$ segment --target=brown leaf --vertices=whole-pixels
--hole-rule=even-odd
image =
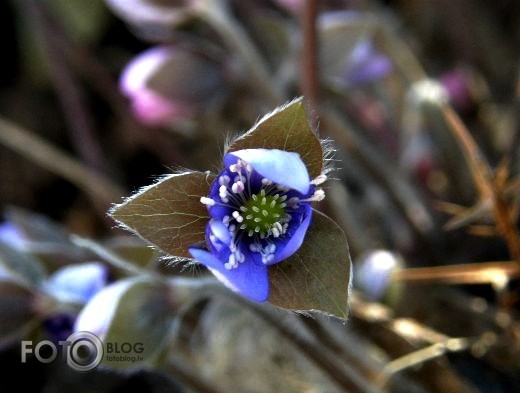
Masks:
[[[308,169],[310,177],[314,178],[321,174],[323,169],[323,149],[319,140],[310,127],[307,116],[303,105],[302,98],[299,98],[263,117],[252,129],[232,142],[227,152],[231,152],[243,149],[263,148],[270,149],[279,149],[298,153]]]
[[[351,265],[347,241],[342,229],[332,220],[318,211],[314,211],[311,224],[301,247],[295,254],[283,262],[270,266],[269,270],[270,292],[269,302],[281,307],[297,310],[317,310],[344,318],[347,314]]]
[[[215,176],[208,173],[196,172],[187,172],[185,173],[168,175],[152,185],[142,190],[111,210],[110,215],[124,227],[136,233],[162,250],[174,256],[186,258],[191,258],[187,248],[194,243],[205,242],[205,227],[209,218],[206,207],[200,203],[200,197],[208,195],[210,186]]]

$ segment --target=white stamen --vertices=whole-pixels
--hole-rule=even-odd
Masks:
[[[207,197],[201,197],[200,200],[201,203],[207,206],[214,206],[216,202],[212,199]]]
[[[265,216],[269,216],[267,215],[269,214],[267,210],[262,210],[262,214]]]
[[[312,201],[322,201],[325,197],[325,193],[323,189],[316,189],[312,197],[309,199]]]
[[[259,217],[255,217],[254,219],[255,220],[253,221],[258,223],[262,221],[263,220]]]
[[[238,223],[242,223],[243,222],[243,218],[238,211],[234,211],[232,214],[232,215]]]
[[[275,222],[272,227],[271,230],[273,234],[274,237],[277,238],[282,234],[286,233],[285,232],[281,223],[279,222]]]
[[[240,193],[244,191],[245,187],[243,182],[239,180],[233,184],[231,188],[233,193],[237,193],[236,194]]]
[[[261,209],[256,206],[253,206],[252,208],[254,212],[259,212],[260,210]]]
[[[223,175],[219,177],[219,183],[221,186],[223,185],[227,186],[228,185],[230,181],[230,177],[226,175]]]
[[[270,180],[266,178],[262,178],[261,182],[263,184],[261,185],[267,186],[272,184],[273,182]]]
[[[227,187],[225,185],[221,185],[219,188],[219,195],[220,197],[224,197],[227,196]]]
[[[313,179],[310,183],[314,185],[318,185],[323,183],[327,180],[327,176],[324,174],[322,174]]]
[[[273,260],[274,260],[274,255],[272,254],[266,254],[268,255],[263,255],[262,258],[262,262],[265,264],[267,264]]]
[[[219,189],[219,195],[223,202],[226,203],[228,202],[227,194],[228,194],[227,188],[225,185],[221,185]]]

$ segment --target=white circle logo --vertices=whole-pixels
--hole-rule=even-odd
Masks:
[[[101,341],[95,334],[88,332],[83,331],[74,333],[68,337],[67,355],[66,357],[68,366],[77,371],[84,372],[92,370],[99,365],[103,357],[103,346]]]

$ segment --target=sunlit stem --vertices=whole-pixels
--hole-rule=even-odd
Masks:
[[[450,284],[491,284],[498,288],[505,286],[510,279],[520,276],[520,272],[517,268],[517,263],[510,261],[503,261],[499,262],[493,262],[462,264],[447,266],[424,267],[418,268],[409,268],[396,271],[392,276],[392,281],[396,282],[400,281],[413,282],[442,282]]]

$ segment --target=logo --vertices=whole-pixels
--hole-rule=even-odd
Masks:
[[[103,358],[103,346],[101,341],[95,334],[88,332],[75,332],[64,342],[67,343],[66,350],[66,357],[67,365],[74,370],[83,372],[91,370],[98,366]]]
[[[71,334],[65,341],[59,341],[58,346],[50,340],[39,341],[33,348],[33,341],[21,341],[21,362],[26,364],[27,354],[33,354],[40,363],[49,363],[55,360],[58,355],[59,347],[61,351],[62,358],[67,364],[72,369],[79,372],[85,372],[93,370],[104,360],[108,363],[137,363],[143,361],[144,344],[140,342],[121,342],[123,343],[109,342],[104,343],[94,334],[86,331],[82,331]]]
[[[83,331],[74,333],[68,337],[66,341],[58,341],[61,348],[63,357],[70,368],[76,371],[84,372],[92,370],[98,366],[102,360],[104,355],[103,345],[100,339],[93,333]],[[21,362],[25,363],[27,358],[27,354],[34,353],[36,359],[42,363],[49,363],[55,360],[58,354],[58,349],[54,343],[48,340],[37,343],[33,350],[32,341],[21,341]]]

